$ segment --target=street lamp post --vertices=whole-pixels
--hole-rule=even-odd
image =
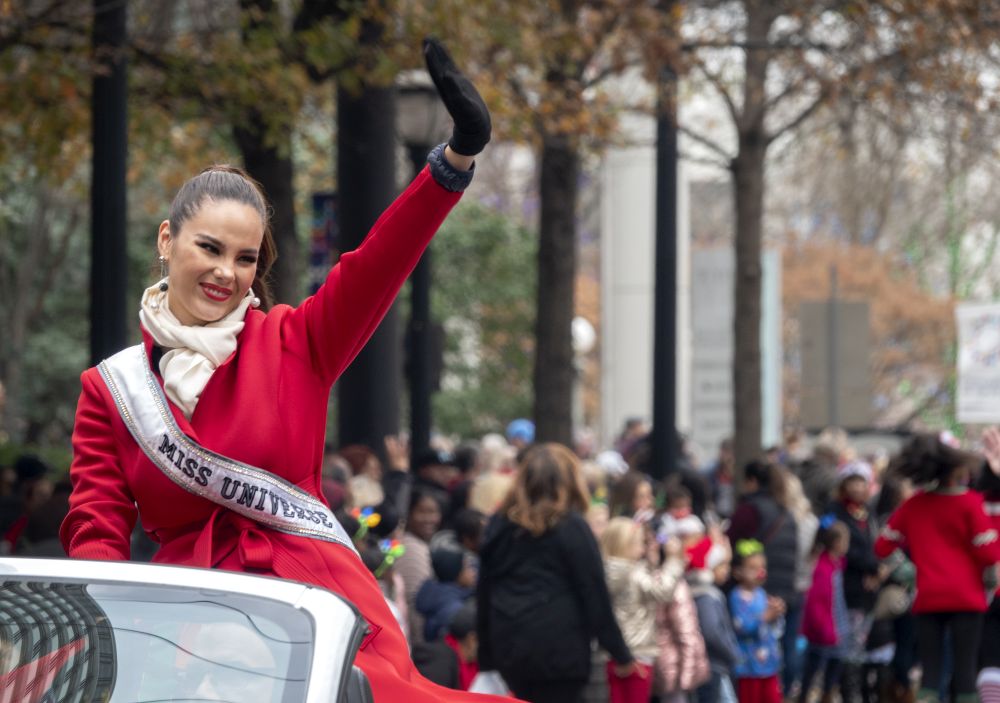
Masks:
[[[94,0],[93,47],[104,70],[96,72],[93,81],[92,108],[91,248],[90,305],[90,363],[95,364],[122,348],[126,342],[126,280],[127,276],[126,233],[127,91],[125,50],[127,27],[127,2],[110,3],[100,0]]]
[[[653,478],[661,480],[675,470],[679,451],[676,427],[676,390],[677,222],[677,148],[675,86],[675,77],[670,70],[664,69],[660,76],[658,99],[656,160],[656,213],[654,343],[653,436],[651,472]]]
[[[409,352],[409,384],[411,411],[411,451],[415,453],[429,447],[432,422],[432,408],[434,349],[430,296],[432,276],[432,253],[428,246],[411,275],[411,314],[407,332],[407,345]],[[434,87],[423,72],[414,71],[402,74],[397,82],[397,135],[406,149],[412,165],[413,178],[417,176],[424,166],[428,153],[447,131],[449,117]]]

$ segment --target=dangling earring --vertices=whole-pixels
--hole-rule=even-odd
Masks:
[[[161,279],[166,278],[168,273],[167,264],[167,259],[163,255],[159,256],[159,260],[161,272]],[[164,280],[159,284],[159,288],[161,292],[165,292],[168,288],[168,283]]]
[[[261,299],[253,293],[252,289],[249,289],[247,294],[251,296],[250,306],[255,309],[260,307],[261,303]]]

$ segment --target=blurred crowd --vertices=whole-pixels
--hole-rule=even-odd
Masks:
[[[1000,611],[993,597],[1000,551],[1000,431],[980,453],[965,451],[949,433],[913,435],[896,455],[856,452],[845,432],[831,428],[810,442],[797,433],[737,471],[730,441],[704,466],[683,452],[661,482],[653,479],[650,429],[637,419],[626,423],[613,447],[601,451],[585,438],[575,448],[535,443],[533,424],[523,419],[511,422],[505,433],[413,453],[401,438],[387,437],[384,447],[349,446],[326,454],[321,491],[347,529],[410,643],[414,661],[425,677],[451,688],[506,693],[534,703],[589,701],[678,703],[810,701],[860,703],[994,700],[1000,690]],[[0,476],[0,532],[6,553],[59,556],[58,531],[70,486],[51,483],[42,461],[27,455]],[[137,529],[134,559],[152,548]]]

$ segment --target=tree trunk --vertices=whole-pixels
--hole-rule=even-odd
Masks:
[[[734,447],[738,467],[759,456],[761,449],[761,368],[760,335],[762,274],[761,264],[764,161],[764,149],[759,147],[748,148],[741,144],[740,154],[734,162],[735,205],[736,209],[734,339],[733,375]]]
[[[253,108],[242,123],[233,125],[234,138],[241,153],[246,170],[263,187],[272,209],[271,225],[278,254],[270,279],[274,302],[296,305],[301,301],[301,288],[302,254],[296,231],[293,172],[291,156],[291,128],[282,126],[282,132],[270,140],[267,120],[262,112]],[[281,19],[276,10],[274,0],[240,0],[240,7],[244,17],[243,40],[247,43],[254,32],[265,31],[278,35]]]
[[[271,274],[272,288],[275,302],[297,305],[301,300],[301,284],[302,260],[301,247],[297,236],[294,203],[293,165],[291,158],[291,136],[284,131],[274,145],[266,142],[267,130],[264,118],[258,111],[253,110],[244,124],[234,126],[234,138],[241,152],[245,168],[263,187],[273,211],[271,225],[279,255]]]
[[[574,289],[576,266],[576,210],[580,164],[579,154],[568,138],[548,135],[543,138],[541,161],[540,196],[541,201],[536,333],[536,351],[534,371],[534,414],[537,441],[553,441],[572,446],[572,393],[574,373],[571,327],[574,310]]]
[[[735,242],[733,397],[734,433],[734,449],[738,474],[742,476],[742,467],[761,454],[761,365],[760,342],[762,272],[761,266],[764,188],[764,169],[767,146],[767,135],[765,129],[765,82],[768,60],[766,51],[747,49],[745,87],[742,116],[739,126],[739,153],[732,163],[736,214]],[[747,37],[749,43],[765,44],[771,22],[766,2],[747,2]]]

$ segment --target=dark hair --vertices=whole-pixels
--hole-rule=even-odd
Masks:
[[[337,519],[348,535],[352,536],[357,534],[360,528],[360,522],[341,506],[333,511],[334,515]]]
[[[892,461],[889,469],[910,480],[916,485],[920,485],[947,480],[955,470],[965,467],[972,468],[982,459],[974,454],[943,444],[935,434],[918,434],[909,441]]]
[[[989,497],[1000,496],[1000,476],[994,473],[988,464],[984,461],[975,483],[976,490],[985,494]]]
[[[676,481],[668,481],[666,487],[664,494],[664,506],[668,508],[673,503],[681,500],[692,501],[692,493],[688,488]]]
[[[400,516],[396,507],[391,500],[387,499],[373,509],[380,515],[380,520],[378,524],[368,530],[376,536],[382,538],[388,538],[396,529],[400,523]]]
[[[756,481],[760,489],[767,492],[779,505],[786,506],[787,500],[786,480],[783,468],[776,464],[760,460],[755,460],[746,464],[744,468],[744,478]]]
[[[274,303],[269,283],[269,273],[277,257],[277,250],[270,224],[270,207],[260,184],[241,169],[232,165],[218,164],[207,168],[184,183],[171,203],[168,216],[171,236],[176,237],[186,221],[195,215],[207,199],[217,202],[234,201],[252,207],[261,217],[264,232],[261,246],[258,254],[256,272],[252,287],[256,296],[260,298],[262,309],[268,310]]]
[[[633,517],[633,501],[640,485],[647,483],[652,486],[651,480],[645,473],[632,469],[622,475],[614,484],[610,492],[609,513],[610,517]]]
[[[832,516],[823,516],[816,534],[811,554],[815,557],[831,549],[838,539],[850,539],[850,530],[845,523],[832,519]],[[824,524],[824,520],[829,521]]]
[[[905,479],[893,470],[887,470],[884,474],[880,491],[875,503],[875,515],[880,518],[886,519],[903,503],[903,488],[902,483]]]
[[[457,543],[445,540],[435,545],[430,551],[430,562],[435,579],[441,583],[453,583],[457,581],[466,563],[465,552]]]
[[[359,555],[363,563],[368,570],[374,574],[379,568],[385,560],[385,556],[377,544],[366,539],[358,548]]]
[[[419,486],[414,486],[411,491],[407,512],[407,518],[421,500],[428,499],[436,504],[443,517],[444,510],[435,494],[429,489]]]
[[[18,457],[14,464],[14,468],[17,478],[19,484],[24,482],[37,480],[43,478],[50,471],[49,467],[44,461],[34,454],[25,454]]]
[[[467,538],[475,543],[479,542],[485,527],[485,522],[486,516],[478,510],[470,508],[465,508],[457,512],[454,516],[452,523],[457,539],[461,542]]]
[[[472,444],[462,444],[457,447],[454,452],[454,462],[460,473],[464,475],[474,468],[476,464],[479,452],[478,447]]]
[[[448,631],[456,640],[462,640],[470,634],[476,631],[477,619],[477,611],[475,599],[468,599],[452,616],[448,625]]]

